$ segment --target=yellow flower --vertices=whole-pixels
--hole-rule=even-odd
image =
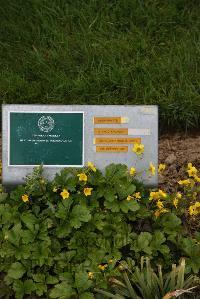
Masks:
[[[24,202],[28,202],[29,200],[29,196],[27,194],[23,194],[25,195],[22,195],[22,201]]]
[[[63,199],[68,199],[70,194],[67,189],[63,189],[63,190],[60,194]]]
[[[181,199],[182,198],[182,194],[179,192],[176,193],[176,198]]]
[[[132,196],[128,195],[126,199],[128,201],[132,200],[134,198]]]
[[[56,193],[58,190],[55,186],[53,189],[53,193],[54,191]]]
[[[195,177],[197,175],[198,169],[197,171],[196,167],[193,166],[191,167],[187,170],[189,177]]]
[[[192,197],[193,199],[197,199],[196,198],[198,194],[197,192],[193,192]]]
[[[194,179],[190,179],[190,184],[191,188],[194,187],[195,183]]]
[[[111,264],[112,262],[113,264],[113,259],[111,259],[107,262]]]
[[[144,145],[142,144],[135,143],[132,149],[132,151],[138,155],[141,155],[144,151]]]
[[[85,173],[81,173],[77,175],[79,177],[79,181],[85,181],[86,183],[87,179],[87,175]]]
[[[101,263],[99,266],[98,264],[98,268],[102,271],[103,271],[109,266],[106,264],[102,265]]]
[[[136,173],[136,169],[133,167],[130,168],[130,173],[129,171],[130,175],[133,175],[133,177]]]
[[[160,210],[156,210],[154,213],[155,217],[158,218],[159,217],[161,213]]]
[[[149,165],[149,173],[150,171],[151,175],[155,175],[155,171],[156,169],[154,165],[153,166],[152,161]]]
[[[162,210],[164,207],[163,203],[159,200],[158,200],[156,204],[159,210]]]
[[[165,208],[164,208],[159,211],[163,214],[169,212],[169,210]]]
[[[141,199],[141,195],[140,192],[135,192],[133,196],[137,199]]]
[[[156,210],[154,214],[156,218],[160,216],[162,214],[169,212],[169,210],[164,208],[163,209],[157,210]]]
[[[189,209],[189,213],[191,216],[196,215],[198,215],[200,212],[200,202],[196,202],[195,204],[190,206]]]
[[[200,208],[200,202],[196,202],[195,204],[196,208]]]
[[[182,180],[178,181],[178,184],[181,185],[186,185],[186,186],[190,184],[191,183],[189,179],[184,179],[186,180]]]
[[[162,198],[166,198],[167,196],[167,192],[166,194],[163,190],[159,189],[156,193],[155,191],[150,192],[150,195],[149,200],[157,200],[162,197]]]
[[[159,164],[158,169],[158,173],[159,173],[163,172],[166,168],[166,165],[164,164]]]
[[[94,188],[84,188],[84,192],[85,196],[90,196],[93,189]]]
[[[92,171],[96,172],[96,169],[93,163],[89,161],[87,164],[87,165]]]
[[[180,199],[176,198],[173,200],[173,204],[176,209],[177,209],[179,201],[179,200]]]
[[[89,279],[93,279],[94,275],[94,273],[92,272],[88,272],[88,277]]]
[[[193,167],[192,163],[188,163],[187,167],[189,170],[192,166]]]
[[[149,200],[157,200],[159,197],[159,193],[154,191],[150,192],[150,195]]]
[[[200,177],[196,176],[194,176],[195,181],[200,183]]]
[[[189,212],[190,216],[196,215],[195,214],[195,210],[194,205],[191,205],[189,208]]]
[[[167,196],[167,194],[163,191],[160,189],[159,189],[158,193],[161,197],[166,198]]]

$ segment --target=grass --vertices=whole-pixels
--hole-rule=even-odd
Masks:
[[[183,128],[200,128],[200,76],[198,72],[200,57],[200,2],[196,0],[73,0],[1,0],[0,13],[1,18],[0,35],[0,94],[2,103],[31,103],[64,104],[157,104],[160,108],[160,128],[169,127]]]

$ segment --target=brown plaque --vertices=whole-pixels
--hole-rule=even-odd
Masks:
[[[109,143],[114,144],[130,144],[139,143],[140,145],[141,141],[141,138],[127,137],[115,137],[117,138],[111,137],[97,137],[99,138],[94,138],[94,144],[111,144]]]
[[[94,117],[94,124],[121,124],[121,117]]]
[[[97,135],[128,135],[128,128],[94,128],[94,134]]]
[[[96,152],[110,152],[114,153],[115,152],[119,153],[122,152],[128,152],[128,146],[96,146]]]

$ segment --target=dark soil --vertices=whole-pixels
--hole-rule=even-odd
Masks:
[[[179,180],[187,177],[186,171],[186,167],[189,162],[193,163],[200,171],[200,132],[190,136],[180,134],[168,135],[164,135],[160,137],[159,142],[159,163],[166,163],[166,169],[162,175],[160,175],[159,182],[159,187],[169,192],[173,192],[177,190],[178,187],[177,182]]]

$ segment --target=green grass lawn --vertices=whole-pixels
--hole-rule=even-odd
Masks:
[[[0,94],[2,103],[30,103],[65,104],[158,104],[160,108],[160,123],[161,127],[171,126],[184,129],[192,127],[200,127],[200,76],[198,72],[200,57],[200,1],[194,0],[77,0],[1,0],[0,7]]]

